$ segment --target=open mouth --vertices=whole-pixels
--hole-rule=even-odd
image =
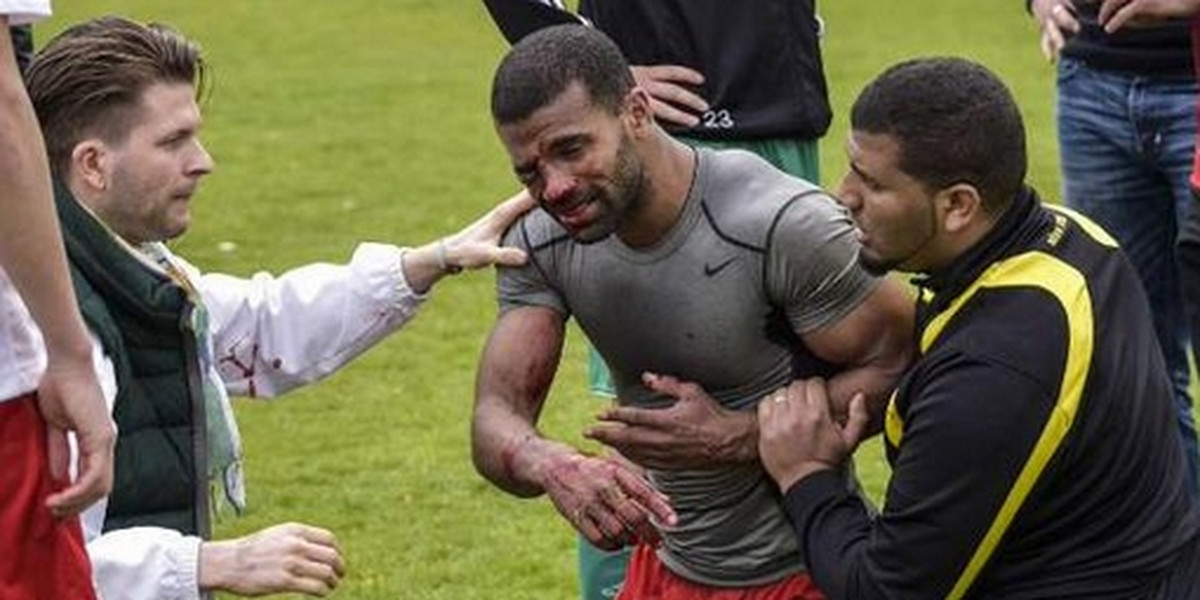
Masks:
[[[567,207],[554,211],[560,223],[569,228],[576,229],[583,227],[592,221],[594,217],[594,212],[593,207],[595,203],[595,197],[587,196],[574,203]]]

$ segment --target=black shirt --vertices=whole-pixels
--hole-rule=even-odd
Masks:
[[[1096,69],[1137,74],[1190,78],[1194,76],[1190,43],[1189,23],[1187,19],[1173,19],[1151,26],[1127,26],[1114,33],[1106,33],[1098,22],[1099,2],[1075,2],[1075,13],[1080,26],[1080,32],[1069,36],[1061,52],[1063,56],[1079,60]]]
[[[580,15],[614,40],[632,65],[674,64],[692,68],[705,75],[705,83],[696,91],[711,107],[695,128],[669,128],[672,133],[701,139],[740,140],[771,138],[819,139],[828,129],[831,115],[818,38],[819,23],[815,16],[815,0],[580,0]],[[576,16],[538,0],[484,0],[487,7],[506,38],[513,43],[532,31],[551,25],[581,21]]]
[[[1200,515],[1186,486],[1184,453],[1175,422],[1171,388],[1150,322],[1150,313],[1137,275],[1109,236],[1087,220],[1043,207],[1031,191],[1022,194],[984,239],[947,270],[928,279],[917,314],[921,357],[902,381],[888,409],[885,432],[892,472],[882,513],[873,522],[858,499],[835,485],[832,473],[820,473],[800,481],[786,493],[786,503],[814,578],[829,599],[1032,598],[1126,599],[1146,597],[1168,577],[1200,578],[1196,568],[1178,568],[1180,560],[1195,560]]]

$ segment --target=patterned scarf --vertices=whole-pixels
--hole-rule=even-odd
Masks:
[[[139,247],[142,254],[159,266],[186,291],[194,308],[189,326],[195,338],[199,358],[206,413],[209,482],[220,482],[223,494],[218,495],[215,483],[213,493],[217,500],[224,498],[225,502],[216,501],[212,503],[214,514],[219,517],[223,506],[228,506],[239,516],[246,508],[245,486],[242,465],[242,450],[240,437],[230,401],[215,365],[209,328],[209,317],[200,294],[184,270],[175,262],[174,257],[161,242],[150,242]]]

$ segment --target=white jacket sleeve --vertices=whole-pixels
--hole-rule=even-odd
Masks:
[[[401,264],[402,249],[391,245],[361,243],[346,266],[319,263],[297,268],[277,277],[261,272],[248,279],[219,274],[200,275],[191,265],[184,264],[201,293],[210,318],[214,361],[230,395],[270,397],[322,378],[341,367],[411,319],[427,296],[414,293],[405,279]]]
[[[150,527],[135,527],[111,532],[90,540],[87,545],[93,568],[93,574],[100,597],[105,600],[198,600],[200,596],[197,568],[201,539],[194,536],[186,536],[170,529]]]

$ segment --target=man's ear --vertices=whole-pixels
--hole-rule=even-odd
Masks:
[[[75,146],[71,153],[70,170],[75,181],[90,188],[94,191],[101,192],[107,189],[111,172],[111,154],[109,148],[100,140],[93,138],[82,141]]]
[[[647,130],[654,123],[650,96],[645,90],[639,87],[634,87],[625,98],[624,107],[624,113],[628,120],[628,124],[633,132],[641,132]]]
[[[982,204],[982,199],[976,187],[968,183],[957,183],[938,192],[936,201],[940,204],[945,215],[943,219],[945,229],[948,233],[955,234],[966,230],[982,219],[986,219]]]

